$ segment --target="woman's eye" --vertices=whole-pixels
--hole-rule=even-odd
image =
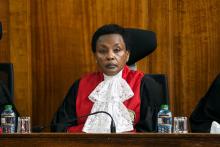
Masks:
[[[104,49],[98,49],[98,52],[101,53],[105,53],[107,51]]]
[[[116,53],[117,53],[122,49],[118,48],[115,48],[114,51]]]

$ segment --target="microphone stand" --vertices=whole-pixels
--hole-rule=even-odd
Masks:
[[[100,113],[104,113],[108,115],[111,119],[110,129],[111,133],[116,133],[116,128],[115,123],[112,116],[107,112],[103,111],[98,111],[96,112],[90,113],[90,114],[79,117],[76,119],[79,119],[92,115]]]
[[[108,115],[111,119],[110,130],[111,133],[116,133],[116,128],[115,123],[112,116],[107,112],[103,111],[99,111],[95,112],[82,116],[76,118],[70,121],[64,122],[61,124],[62,123],[57,124],[53,124],[56,126],[57,125],[63,125],[63,123],[70,123],[70,124],[79,119],[90,116],[90,115],[94,115],[100,113],[104,113]],[[54,125],[48,125],[46,126],[41,126],[33,127],[32,130],[34,132],[40,132],[46,128]]]

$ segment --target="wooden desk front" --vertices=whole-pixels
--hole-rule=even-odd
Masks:
[[[130,147],[153,147],[158,146],[169,147],[173,146],[178,147],[213,147],[220,146],[220,135],[214,134],[155,134],[149,133],[127,134],[78,134],[56,133],[34,133],[30,134],[5,134],[1,135],[0,140],[0,146],[3,147],[62,147],[119,147],[123,146]]]

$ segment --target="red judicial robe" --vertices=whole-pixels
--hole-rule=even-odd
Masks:
[[[142,132],[152,131],[156,131],[156,120],[157,114],[162,103],[163,96],[162,95],[162,89],[159,83],[158,83],[149,77],[143,74],[142,72],[130,70],[127,66],[125,66],[122,73],[122,78],[124,78],[130,86],[134,93],[133,97],[125,101],[124,104],[128,109],[134,111],[135,115],[134,125],[135,131]],[[76,118],[82,116],[89,114],[93,106],[93,102],[88,99],[89,94],[95,89],[98,84],[104,80],[103,73],[99,72],[94,73],[83,76],[80,80],[76,81],[70,89],[62,104],[56,113],[52,121],[51,127],[51,131],[59,132],[63,131],[74,132],[81,132],[85,122],[87,118],[81,119]]]

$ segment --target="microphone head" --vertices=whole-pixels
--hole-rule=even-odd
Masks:
[[[116,133],[116,127],[113,119],[112,119],[110,128],[111,130],[110,129],[111,133]]]

